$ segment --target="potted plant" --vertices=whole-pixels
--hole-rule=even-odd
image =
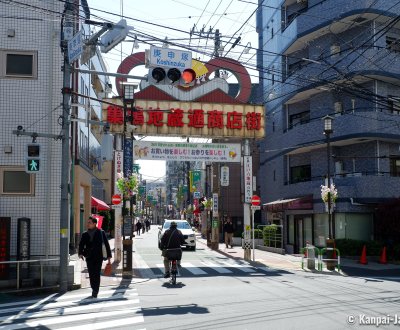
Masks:
[[[120,176],[117,180],[116,185],[118,189],[123,196],[124,198],[128,198],[132,196],[136,193],[137,193],[138,182],[137,177],[134,173],[128,177],[124,177]]]

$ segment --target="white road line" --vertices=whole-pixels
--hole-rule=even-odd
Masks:
[[[104,322],[79,326],[74,326],[67,328],[60,328],[63,330],[96,330],[107,329],[111,329],[123,326],[136,324],[139,323],[144,322],[143,316],[135,316],[137,317],[133,317],[117,320],[115,320]]]
[[[181,263],[182,267],[186,270],[190,272],[195,275],[202,275],[207,274],[206,272],[190,263]]]
[[[112,301],[114,299],[121,299],[121,295],[120,297],[100,299],[86,300],[76,303],[77,302],[69,302],[53,303],[41,306],[40,312],[45,311],[51,312],[53,309],[57,309],[53,312],[57,313],[59,308],[68,308],[68,310],[76,311],[80,311],[89,310],[94,308],[113,307],[121,305],[134,304],[139,303],[139,299]],[[34,312],[29,312],[24,314],[12,316],[0,317],[0,321],[6,320],[17,319],[24,316]],[[10,313],[15,312],[20,312],[22,313],[27,310],[24,308],[15,308],[13,309],[8,309],[6,312]]]
[[[233,264],[229,262],[225,262],[223,261],[221,262],[225,265],[229,265],[227,266],[230,267],[237,269],[246,273],[256,272],[255,271],[255,269],[247,267],[237,264]]]
[[[208,267],[218,272],[224,274],[231,273],[233,272],[225,268],[220,265],[210,262],[206,261],[208,262],[203,262],[201,263]]]
[[[34,327],[52,325],[60,324],[78,321],[90,321],[96,318],[96,321],[100,321],[101,318],[111,317],[126,314],[130,314],[140,311],[140,306],[135,308],[115,311],[101,312],[86,314],[76,314],[65,316],[65,314],[61,315],[56,315],[52,318],[43,319],[30,321],[22,323],[5,325],[5,329],[10,330],[19,329],[22,327],[28,327],[26,326]],[[139,314],[138,318],[142,318],[140,322],[139,320],[135,323],[144,322],[143,316]],[[44,316],[38,314],[31,317],[36,319]],[[89,323],[86,328],[90,328]],[[63,312],[70,312],[67,310]],[[119,322],[116,319],[115,322]],[[1,325],[0,329],[2,329]]]
[[[57,302],[65,300],[69,300],[79,298],[86,297],[90,295],[90,291],[86,291],[78,294],[73,293],[69,293],[55,298],[53,294],[47,298],[52,302]],[[16,302],[8,303],[4,303],[0,304],[0,309],[6,308],[14,306],[21,306],[26,305],[35,304],[39,302],[43,302],[44,299],[33,299],[31,300],[27,300]],[[136,288],[125,288],[127,289],[103,290],[100,289],[98,296],[100,297],[109,294],[124,293],[128,293],[125,295],[131,295],[131,292],[136,292]],[[0,310],[0,314],[2,313]],[[136,295],[138,294],[133,294]]]
[[[273,269],[269,267],[265,266],[259,266],[256,268],[266,272],[275,272],[279,271],[277,269]]]

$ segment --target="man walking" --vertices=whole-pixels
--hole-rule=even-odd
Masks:
[[[107,253],[107,257],[109,265],[112,256],[110,246],[103,230],[97,228],[97,219],[93,217],[89,217],[87,224],[87,230],[82,234],[81,239],[79,245],[79,253],[78,251],[79,258],[86,259],[87,266],[89,274],[90,283],[92,290],[92,298],[97,298],[99,290],[100,284],[100,275],[103,259],[102,244],[104,243]]]
[[[225,241],[226,247],[227,249],[229,244],[233,249],[233,244],[232,240],[233,234],[234,231],[232,222],[230,217],[227,217],[227,219],[224,225]]]

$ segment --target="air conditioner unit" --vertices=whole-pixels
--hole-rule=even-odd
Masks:
[[[334,108],[335,114],[341,114],[343,110],[342,103],[343,102],[335,102],[334,104]]]

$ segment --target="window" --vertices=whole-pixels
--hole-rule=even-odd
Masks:
[[[393,158],[390,158],[390,175],[393,176],[400,176],[400,158],[395,157],[391,157]]]
[[[15,167],[0,167],[0,194],[5,195],[34,195],[34,182],[35,176],[30,174],[26,173],[23,167],[13,166]]]
[[[37,78],[37,52],[29,51],[20,51],[3,50],[0,51],[1,67],[1,77],[20,78]]]
[[[309,111],[305,111],[305,112],[294,114],[289,116],[289,129],[291,129],[296,126],[308,123],[310,120],[310,113]]]
[[[300,182],[310,181],[311,179],[311,165],[302,165],[304,166],[299,166],[291,167],[290,170],[290,183],[292,184]]]

